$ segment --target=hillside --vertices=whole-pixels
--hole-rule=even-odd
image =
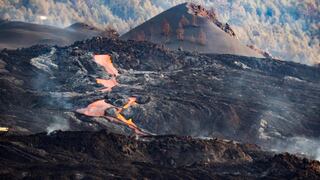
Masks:
[[[240,43],[237,39],[235,34],[229,25],[222,23],[218,21],[214,12],[208,11],[201,7],[191,3],[185,3],[177,6],[173,7],[166,11],[161,13],[133,29],[121,36],[122,39],[128,39],[140,41],[148,41],[161,44],[170,49],[175,50],[181,49],[187,51],[196,51],[202,53],[231,54],[255,57],[263,57],[261,54]]]
[[[63,46],[70,45],[76,41],[84,40],[95,36],[114,37],[114,32],[108,32],[109,30],[104,31],[87,25],[83,23],[76,23],[66,28],[61,28],[52,26],[36,24],[29,23],[25,22],[11,21],[0,21],[0,50],[5,48],[9,49],[13,49],[25,47],[29,47],[33,45],[39,44],[43,44]]]

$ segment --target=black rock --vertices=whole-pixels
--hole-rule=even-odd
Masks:
[[[221,139],[195,139],[190,137],[164,136],[149,136],[137,138],[116,134],[104,130],[97,132],[68,132],[56,131],[50,134],[44,133],[27,136],[0,136],[0,156],[1,160],[0,167],[0,176],[6,179],[38,179],[55,178],[60,179],[80,177],[86,179],[92,179],[101,178],[105,179],[114,178],[120,179],[133,178],[139,179],[146,178],[150,179],[159,178],[210,179],[311,179],[320,179],[320,163],[316,161],[311,161],[288,154],[275,154],[262,151],[256,146],[249,144],[242,144]]]

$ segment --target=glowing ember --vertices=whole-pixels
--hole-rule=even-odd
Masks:
[[[130,107],[131,106],[136,104],[136,98],[134,97],[130,97],[128,102],[123,106],[123,109],[126,109]]]
[[[9,128],[7,127],[0,127],[0,132],[5,132],[9,131]]]
[[[122,115],[120,114],[122,113],[124,109],[126,109],[135,104],[136,104],[136,98],[134,97],[130,97],[128,101],[122,108],[118,110],[117,115],[117,119],[118,119],[123,122],[129,126],[131,126],[135,128],[137,128],[137,125],[134,123],[133,123],[132,119],[128,119],[128,120]]]
[[[111,107],[113,107],[112,105],[107,103],[103,100],[99,100],[92,103],[85,108],[80,109],[76,110],[79,113],[89,116],[95,117],[99,117],[104,116],[105,112],[105,110]]]
[[[136,104],[136,98],[134,97],[130,97],[127,103],[121,108],[117,111],[116,117],[117,119],[131,128],[135,131],[135,133],[143,135],[144,134],[132,120],[133,119],[127,119],[121,114],[125,108],[126,109],[129,108],[131,106]]]
[[[117,69],[113,66],[111,58],[109,55],[95,55],[94,57],[94,61],[98,64],[104,67],[105,71],[114,76],[118,76],[119,74]]]
[[[103,91],[111,91],[113,87],[118,85],[118,83],[115,78],[116,77],[112,77],[112,78],[108,80],[102,79],[97,78],[96,80],[98,84],[100,84],[104,86],[105,87],[107,87],[101,90]]]
[[[134,123],[133,123],[132,119],[128,119],[128,120],[122,115],[119,113],[117,115],[117,119],[128,125],[129,126],[133,126],[131,127],[137,128],[136,124]]]

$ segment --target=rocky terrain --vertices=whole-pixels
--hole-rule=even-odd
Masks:
[[[27,136],[0,136],[0,149],[1,155],[0,174],[2,178],[7,179],[101,179],[109,178],[116,179],[136,178],[141,179],[258,179],[319,179],[320,173],[320,162],[301,158],[288,154],[275,154],[262,151],[259,147],[251,144],[240,144],[236,142],[217,139],[196,139],[189,137],[180,137],[167,135],[159,136],[130,137],[111,133],[107,131],[91,132],[63,132],[57,131],[48,135],[44,133]]]
[[[98,37],[65,47],[41,45],[15,50],[4,50],[0,52],[0,127],[9,127],[9,132],[0,133],[0,157],[2,161],[1,173],[2,177],[15,178],[71,177],[76,178],[89,177],[93,178],[100,177],[157,177],[214,178],[279,178],[298,177],[316,179],[319,175],[319,163],[287,154],[276,155],[265,150],[283,151],[273,145],[281,143],[288,144],[292,138],[299,137],[314,139],[319,138],[320,96],[319,88],[320,74],[319,68],[289,62],[232,55],[202,54],[180,51],[171,51],[160,45],[145,42],[103,38]],[[101,113],[106,117],[94,117],[85,115],[78,110],[98,100],[118,108],[124,118],[129,119],[143,132],[143,136],[136,137],[132,126],[107,117],[112,116],[112,109],[107,109]],[[118,76],[113,76],[94,60],[95,55],[110,55]],[[109,91],[103,91],[104,87],[96,82],[99,77],[110,81],[114,77],[118,84]],[[313,159],[317,158],[316,147],[309,146],[314,150],[301,156]],[[47,133],[58,129],[83,132],[54,132],[47,136]],[[134,97],[136,102],[124,109],[130,97]],[[219,138],[236,140],[242,143],[227,142]],[[264,150],[245,143],[259,144]],[[213,140],[205,140],[200,137],[217,138]],[[88,132],[102,129],[107,129],[99,132]],[[28,135],[45,131],[41,134]]]
[[[310,66],[273,59],[271,54],[258,48],[254,45],[242,45],[231,25],[222,23],[215,12],[192,3],[185,3],[174,7],[152,18],[121,36],[114,29],[100,29],[84,23],[76,23],[64,28],[14,21],[0,20],[0,179],[320,179],[320,65]],[[43,20],[49,17],[36,15]]]
[[[63,125],[64,129],[78,130],[85,129],[99,129],[100,125],[93,125],[92,122],[103,122],[97,118],[89,118],[75,113],[76,109],[83,108],[94,101],[103,99],[107,102],[116,105],[132,96],[142,99],[140,103],[128,109],[127,116],[130,116],[139,127],[155,134],[171,134],[201,136],[217,136],[255,143],[264,142],[268,143],[274,139],[284,140],[289,137],[303,136],[316,139],[319,135],[319,83],[320,72],[318,68],[289,62],[285,62],[269,59],[260,59],[229,55],[207,55],[178,51],[169,51],[161,46],[145,42],[124,41],[113,39],[94,38],[94,39],[76,43],[72,46],[63,48],[46,46],[41,45],[19,50],[5,50],[0,53],[1,65],[1,125],[11,127],[13,131],[32,133],[44,131],[51,126]],[[96,78],[111,78],[102,68],[93,61],[93,54],[111,54],[114,66],[119,70],[119,75],[116,79],[121,84],[113,88],[111,92],[101,92],[102,86],[96,83]]]

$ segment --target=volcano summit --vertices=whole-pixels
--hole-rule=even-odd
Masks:
[[[140,41],[144,41],[144,40],[160,44],[164,44],[165,47],[174,50],[182,49],[188,51],[194,51],[203,53],[231,54],[254,57],[263,57],[262,55],[250,48],[242,44],[237,40],[236,35],[229,25],[221,23],[218,19],[214,11],[209,11],[201,6],[191,3],[185,3],[174,7],[156,16],[121,36],[122,39],[128,39]]]

